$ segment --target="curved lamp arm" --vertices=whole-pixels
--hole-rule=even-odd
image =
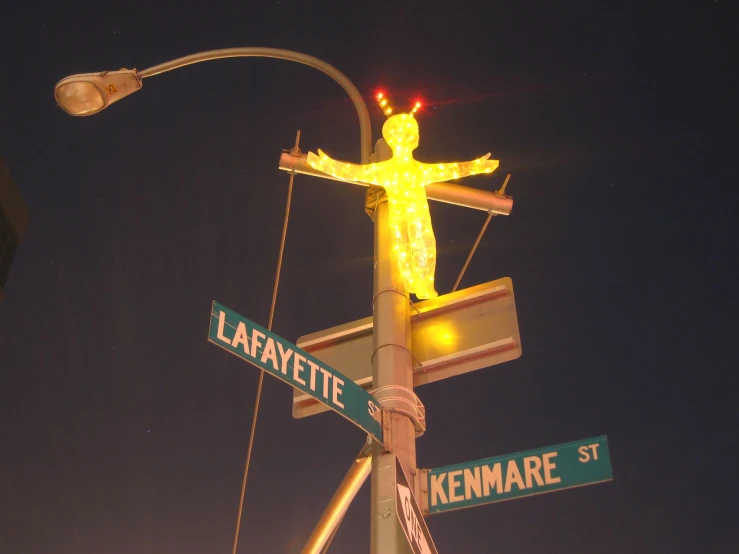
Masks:
[[[136,70],[127,70],[75,75],[66,78],[57,83],[55,90],[56,101],[64,110],[73,115],[91,115],[100,111],[112,103],[140,89],[141,79],[150,77],[188,65],[211,60],[238,57],[261,57],[281,59],[304,64],[321,71],[338,83],[348,94],[358,115],[360,127],[360,139],[361,163],[369,163],[372,150],[371,123],[367,107],[360,93],[351,81],[341,72],[331,65],[315,57],[294,51],[263,47],[241,47],[207,51],[183,57],[150,67],[137,73]]]

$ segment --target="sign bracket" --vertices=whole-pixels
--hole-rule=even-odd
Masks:
[[[405,387],[398,385],[389,385],[373,390],[372,394],[383,409],[383,413],[388,412],[398,413],[410,418],[414,426],[416,437],[423,435],[426,429],[425,407],[416,394],[411,390]],[[391,444],[392,441],[385,439],[386,444]]]
[[[381,419],[383,438],[383,442],[379,444],[381,444],[383,453],[387,453],[391,451],[388,445],[392,444],[392,431],[391,416],[392,410],[387,408],[381,407]]]

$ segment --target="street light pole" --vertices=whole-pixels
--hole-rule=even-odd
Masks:
[[[415,431],[414,423],[405,411],[415,409],[415,397],[412,392],[413,385],[410,319],[410,299],[404,288],[398,263],[393,258],[391,243],[387,197],[383,191],[374,209],[374,286],[373,309],[373,382],[376,389],[374,395],[384,410],[386,420],[384,432],[389,432],[388,446],[390,451],[386,452],[381,444],[374,442],[372,450],[370,554],[403,554],[412,552],[398,521],[395,502],[395,455],[404,467],[413,476],[416,468]],[[382,138],[376,145],[374,162],[386,161],[393,155],[389,147]]]
[[[102,72],[72,75],[60,80],[55,87],[55,97],[58,105],[68,113],[75,116],[87,116],[95,114],[122,98],[141,89],[142,79],[154,76],[189,65],[212,60],[239,57],[250,57],[273,58],[304,64],[319,70],[333,79],[347,92],[359,117],[360,135],[361,164],[369,163],[371,155],[371,123],[368,110],[361,94],[352,82],[340,71],[321,59],[295,51],[263,47],[238,47],[206,51],[182,57],[153,66],[138,72],[134,70],[106,71]]]
[[[289,50],[263,47],[237,47],[207,51],[179,58],[153,66],[138,72],[138,76],[143,79],[176,69],[185,66],[201,62],[219,59],[239,57],[251,57],[272,58],[296,62],[315,68],[332,78],[346,91],[350,98],[358,115],[360,127],[360,139],[361,163],[365,164],[369,162],[371,155],[371,144],[372,138],[370,117],[366,104],[361,94],[353,83],[340,71],[326,62],[313,56]]]
[[[376,442],[372,444],[371,554],[405,554],[412,552],[398,521],[395,503],[395,462],[396,456],[408,474],[412,487],[416,488],[416,464],[415,437],[423,432],[425,425],[422,406],[413,392],[413,358],[410,341],[410,299],[404,288],[398,265],[393,255],[388,218],[387,197],[382,189],[369,189],[368,199],[376,194],[377,203],[369,199],[364,208],[374,219],[374,235],[373,360],[374,396],[383,409],[383,424],[386,437],[384,446]],[[207,51],[166,62],[138,72],[131,70],[73,75],[62,80],[55,86],[55,95],[58,105],[71,115],[82,116],[92,115],[141,88],[143,79],[188,65],[210,60],[237,57],[269,57],[301,63],[320,70],[341,85],[350,97],[359,117],[361,164],[371,162],[371,123],[366,105],[360,93],[344,74],[320,59],[293,51],[270,48],[246,47]],[[374,162],[389,160],[393,154],[384,140],[379,140],[375,149]]]

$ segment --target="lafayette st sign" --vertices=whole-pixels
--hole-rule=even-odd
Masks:
[[[382,443],[382,427],[379,421],[380,407],[371,395],[342,374],[298,347],[228,308],[214,301],[212,306],[208,340],[226,350],[307,394],[348,419]]]

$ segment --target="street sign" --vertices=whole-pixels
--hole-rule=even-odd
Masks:
[[[509,277],[497,280],[421,302],[411,309],[411,347],[414,357],[414,387],[491,366],[518,358],[522,354],[512,281]],[[327,364],[338,369],[363,389],[372,390],[373,319],[369,317],[323,331],[300,337],[297,342],[299,346]],[[300,418],[319,413],[327,409],[309,395],[296,389],[293,400],[293,417]]]
[[[208,340],[224,349],[298,389],[351,421],[382,443],[382,427],[379,421],[381,407],[369,393],[323,362],[282,338],[224,306],[214,301],[212,307]]]
[[[433,542],[429,531],[403,468],[396,455],[396,513],[411,548],[415,554],[439,554]]]
[[[424,504],[424,514],[441,512],[599,483],[613,480],[607,436],[592,438],[538,449],[421,471],[422,489],[428,491]]]

